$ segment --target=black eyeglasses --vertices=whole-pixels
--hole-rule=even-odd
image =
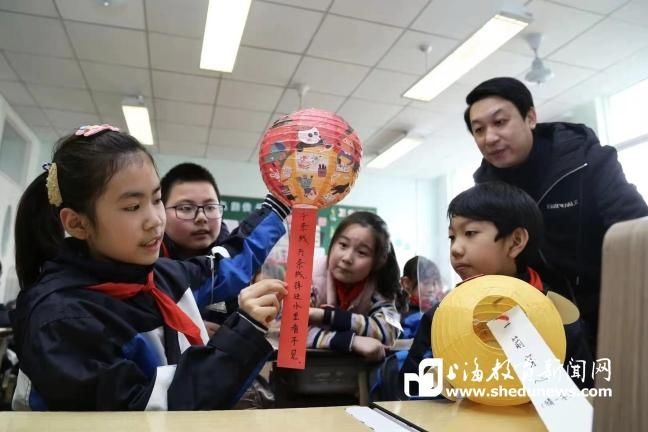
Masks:
[[[202,209],[204,214],[207,219],[218,219],[222,217],[224,209],[224,205],[220,204],[208,204],[200,206],[193,204],[180,204],[175,206],[167,207],[167,209],[174,209],[178,219],[187,220],[192,220],[196,218],[198,214],[198,211]]]

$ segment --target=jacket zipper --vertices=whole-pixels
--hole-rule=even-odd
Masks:
[[[584,164],[578,167],[577,167],[566,173],[555,181],[542,195],[537,201],[538,205],[539,205],[549,192],[560,182],[567,177],[576,172],[584,168],[588,165],[588,163],[584,163]]]

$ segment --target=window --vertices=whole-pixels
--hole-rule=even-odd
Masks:
[[[618,157],[628,181],[636,185],[643,198],[648,200],[648,175],[646,171],[645,162],[648,158],[648,122],[646,118],[645,101],[648,97],[648,80],[644,80],[632,86],[609,97],[604,116],[607,124],[609,143],[619,149]]]
[[[2,231],[2,237],[0,237],[0,257],[6,255],[8,251],[8,247],[11,239],[12,231],[11,233],[12,221],[12,206],[7,206],[4,219]]]
[[[18,184],[22,184],[26,175],[28,142],[19,134],[9,121],[5,121],[1,142],[0,140],[0,171]]]
[[[448,175],[448,203],[458,194],[475,185],[473,175],[481,161],[475,158],[477,162],[471,165],[467,165],[454,170],[453,172]]]
[[[610,144],[614,145],[618,145],[641,136],[648,134],[648,122],[646,119],[645,101],[648,100],[648,80],[644,80],[616,94],[610,96],[607,109],[608,113],[608,129]]]
[[[648,161],[648,137],[645,141],[623,149],[618,152],[618,157],[628,181],[636,185],[639,192],[648,203],[648,173],[646,169],[646,161]]]

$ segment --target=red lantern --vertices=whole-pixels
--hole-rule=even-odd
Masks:
[[[350,192],[359,172],[362,150],[359,138],[347,122],[335,113],[316,109],[305,109],[280,118],[265,133],[260,146],[259,163],[264,182],[272,193],[293,207],[286,278],[288,293],[283,305],[278,358],[278,366],[301,369],[305,368],[305,354],[308,323],[317,209],[330,206],[340,201]]]
[[[264,182],[273,193],[292,205],[299,204],[311,205],[320,208],[328,207],[338,202],[348,194],[358,175],[362,153],[362,148],[358,137],[348,123],[334,113],[316,109],[305,109],[283,117],[276,121],[265,134],[260,147],[259,162]]]

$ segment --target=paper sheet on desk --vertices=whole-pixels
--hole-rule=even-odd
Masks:
[[[400,424],[377,411],[368,407],[357,406],[353,406],[346,409],[346,412],[373,430],[379,432],[412,432],[414,429],[408,427]]]
[[[487,325],[504,351],[544,424],[550,432],[590,432],[592,428],[593,407],[586,399],[560,364],[553,370],[546,370],[536,373],[529,373],[530,369],[555,363],[555,357],[527,316],[519,306],[515,306],[503,315],[507,319],[501,320],[497,319],[490,321]]]

